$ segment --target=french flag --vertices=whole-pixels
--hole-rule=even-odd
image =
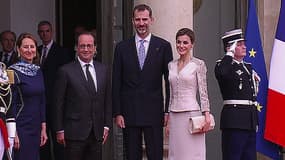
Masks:
[[[264,137],[266,139],[281,146],[285,147],[285,70],[284,72],[285,66],[285,4],[284,0],[282,0],[281,5],[278,25],[277,27],[275,40],[272,53],[269,78],[269,84],[267,102],[267,108],[265,128]]]

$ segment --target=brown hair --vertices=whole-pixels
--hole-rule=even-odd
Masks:
[[[149,17],[152,17],[152,10],[148,5],[144,4],[138,4],[140,5],[136,5],[133,10],[133,18],[134,16],[136,11],[142,11],[147,10],[149,13]]]
[[[15,40],[16,40],[16,36],[15,32],[8,30],[6,30],[0,33],[0,41],[3,41],[3,37],[5,33],[6,34],[9,33],[13,35],[14,39]]]
[[[76,44],[75,44],[77,47],[79,38],[81,35],[88,35],[92,36],[94,41],[94,45],[96,46],[96,36],[93,32],[85,31],[81,33],[80,33],[77,38],[76,40]]]
[[[28,38],[34,41],[36,48],[37,46],[37,42],[35,38],[32,34],[28,33],[22,33],[18,38],[16,44],[17,47],[20,48],[22,44],[23,39]],[[39,65],[40,59],[38,52],[39,51],[36,51],[36,55],[33,60],[33,64]]]
[[[40,27],[44,25],[48,25],[52,31],[52,26],[50,22],[45,20],[41,21],[38,23],[38,30],[39,28]]]
[[[187,35],[190,39],[192,44],[195,42],[195,35],[193,31],[194,30],[192,30],[188,28],[183,28],[179,30],[178,31],[176,34],[176,41],[179,36]]]

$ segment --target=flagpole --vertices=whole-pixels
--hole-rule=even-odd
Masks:
[[[279,146],[280,158],[280,160],[284,160],[283,159],[284,150],[282,146]]]

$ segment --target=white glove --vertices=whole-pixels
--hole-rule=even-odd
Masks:
[[[16,122],[14,122],[10,121],[12,122],[7,122],[6,125],[7,127],[8,137],[14,138],[16,135]]]
[[[14,143],[14,137],[8,137],[8,141],[10,145],[9,150],[11,150],[10,154],[11,152],[12,154],[12,150]]]
[[[232,56],[233,58],[235,51],[235,49],[237,45],[237,41],[236,41],[230,46],[229,51],[227,51],[226,55]]]

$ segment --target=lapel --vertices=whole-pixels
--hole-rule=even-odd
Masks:
[[[75,75],[80,75],[78,76],[81,84],[83,84],[83,85],[88,92],[89,93],[90,89],[87,83],[86,77],[85,76],[84,71],[83,71],[79,61],[77,60],[76,60]],[[93,61],[94,68],[95,68],[96,77],[97,87],[96,85],[97,89],[97,93],[96,91],[94,92],[95,94],[96,95],[100,89],[101,83],[103,82],[102,77],[102,71],[99,64],[97,62]],[[92,95],[94,94],[89,94],[91,95]]]
[[[135,65],[137,70],[140,71],[141,71],[138,58],[138,54],[136,46],[135,37],[134,35],[133,37],[130,41],[130,53],[135,53],[130,55],[128,54],[130,57],[128,58],[133,59],[134,59]]]
[[[55,53],[56,48],[56,44],[57,43],[53,42],[50,48],[51,49],[49,49],[47,54],[48,54],[45,60],[44,65],[50,61],[51,58],[52,60],[51,56],[52,58],[54,53]],[[39,46],[39,49],[38,49],[40,57],[41,59],[42,53],[43,45]]]
[[[146,58],[144,62],[144,65],[142,71],[147,70],[147,68],[153,64],[155,64],[155,62],[152,62],[156,59],[156,55],[159,50],[159,46],[156,40],[155,39],[155,38],[152,34],[149,44],[149,46]]]
[[[156,47],[155,42],[153,39],[153,35],[152,34],[149,44],[149,46],[146,58],[144,62],[144,65],[143,69],[147,67],[147,66],[151,64],[150,62],[152,59],[155,52],[155,45]]]
[[[53,42],[50,49],[49,48],[48,54],[45,61],[46,62],[50,61],[48,60],[52,58],[50,57],[53,57],[53,54],[56,52],[54,50],[56,49],[56,45],[55,42]]]
[[[101,89],[102,84],[103,80],[103,75],[102,77],[103,71],[101,69],[100,65],[98,64],[99,63],[93,60],[93,64],[95,69],[96,76],[97,86],[96,85],[97,89],[97,93],[96,91],[97,94]]]
[[[14,50],[10,58],[8,63],[10,64],[8,65],[12,65],[12,63],[14,63],[18,55],[17,54]]]
[[[88,87],[86,78],[81,66],[79,61],[77,59],[75,62],[74,74],[76,78],[77,76],[79,80],[79,83],[83,85],[85,88],[85,90],[89,91],[89,87]]]
[[[0,61],[2,61],[3,52],[0,52]]]
[[[152,34],[150,40],[149,45],[149,47],[147,53],[142,70],[140,68],[138,57],[138,54],[136,46],[135,37],[134,35],[132,39],[131,40],[131,50],[132,52],[130,53],[135,53],[135,55],[133,55],[133,59],[135,59],[136,67],[139,71],[144,71],[147,67],[153,63],[151,62],[155,56],[155,52],[156,54],[159,50],[159,47],[156,42],[155,38]]]
[[[18,56],[17,52],[13,51],[13,52],[9,58],[8,62],[7,63],[8,66],[7,67],[11,65],[16,62]],[[0,52],[0,61],[2,61],[3,53],[5,52]]]
[[[42,53],[43,45],[41,45],[38,47],[38,51],[41,58]]]

